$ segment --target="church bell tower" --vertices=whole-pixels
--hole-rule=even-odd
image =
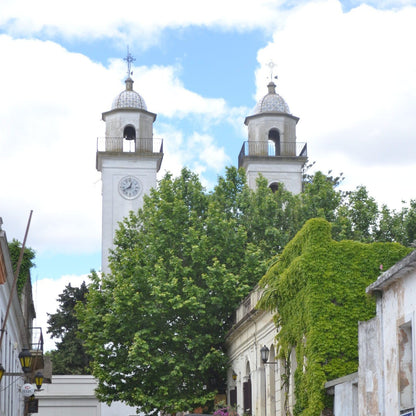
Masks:
[[[251,189],[255,189],[257,177],[261,174],[267,179],[269,187],[275,190],[282,185],[291,192],[295,194],[302,192],[302,169],[307,160],[307,148],[306,143],[297,142],[296,133],[296,126],[299,119],[290,113],[289,107],[285,101],[276,91],[276,87],[271,74],[271,80],[268,86],[268,93],[258,102],[253,115],[247,116],[244,124],[248,126],[248,141],[244,142],[239,156],[238,165],[246,170],[248,184]]]
[[[102,272],[109,272],[108,259],[109,250],[113,248],[113,242],[118,223],[132,211],[137,211],[143,204],[143,196],[156,186],[156,174],[160,169],[163,156],[163,140],[153,138],[153,124],[156,118],[156,114],[149,112],[143,99],[138,93],[133,90],[133,81],[131,77],[131,63],[135,59],[128,53],[125,59],[128,64],[128,72],[124,90],[113,99],[111,110],[103,113],[102,118],[106,125],[105,138],[98,138],[96,158],[96,168],[102,175]]]

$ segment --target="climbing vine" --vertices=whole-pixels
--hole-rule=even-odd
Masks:
[[[35,266],[33,261],[35,257],[35,253],[33,249],[26,247],[24,253],[22,262],[20,268],[19,277],[17,283],[17,287],[18,295],[20,296],[27,281],[30,277],[30,269]],[[22,245],[18,240],[14,239],[9,244],[9,248],[10,256],[13,268],[13,272],[15,273]]]
[[[365,288],[379,276],[381,264],[385,270],[413,250],[396,243],[376,243],[366,244],[354,241],[344,241],[338,242],[331,239],[331,224],[323,219],[313,219],[308,221],[282,253],[260,282],[266,289],[259,307],[273,311],[278,311],[275,316],[276,325],[279,329],[276,339],[279,358],[286,359],[295,350],[298,365],[294,375],[296,403],[293,415],[306,416],[319,416],[324,409],[329,406],[329,397],[325,396],[324,384],[328,381],[358,371],[358,321],[371,319],[375,314],[375,301],[365,293]]]

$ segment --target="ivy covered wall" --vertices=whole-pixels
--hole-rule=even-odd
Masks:
[[[19,297],[21,296],[24,287],[26,283],[30,278],[30,269],[35,266],[34,262],[35,254],[34,250],[30,248],[26,247],[24,252],[17,283],[17,289]],[[16,271],[22,245],[18,240],[14,239],[9,244],[10,257],[12,264],[14,274]]]
[[[309,220],[286,247],[259,283],[267,288],[258,307],[270,310],[274,313],[278,334],[276,338],[279,358],[283,360],[287,369],[290,368],[290,352],[295,349],[298,366],[294,374],[296,403],[293,415],[310,416],[319,416],[324,409],[331,406],[325,393],[324,382],[358,371],[358,321],[370,320],[375,314],[375,301],[365,293],[366,287],[378,278],[382,269],[388,268],[413,250],[396,243],[374,243],[368,244],[352,241],[335,242],[331,237],[331,224],[321,218]]]

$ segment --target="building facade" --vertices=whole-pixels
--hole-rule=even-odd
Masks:
[[[103,113],[102,118],[106,124],[105,137],[99,138],[97,143],[96,168],[102,175],[102,272],[108,272],[108,255],[113,246],[114,237],[120,221],[127,217],[130,211],[136,212],[143,204],[143,196],[156,186],[156,175],[160,168],[163,156],[163,140],[153,138],[153,124],[157,115],[148,111],[144,100],[133,88],[133,81],[130,77],[130,72],[125,82],[126,86],[125,90],[118,94],[113,101],[111,110]]]
[[[287,372],[282,361],[275,358],[275,338],[277,331],[273,318],[273,313],[255,308],[260,298],[262,292],[257,286],[244,300],[236,311],[235,323],[228,335],[226,341],[226,347],[230,365],[227,378],[227,403],[237,408],[238,414],[244,414],[260,416],[272,416],[289,414],[294,405],[293,376],[291,376],[286,385],[281,382]],[[268,360],[265,364],[261,357],[261,350],[265,345],[269,350]],[[296,365],[295,353],[293,354],[290,374],[293,375]]]
[[[20,352],[25,348],[32,350],[32,354],[38,358],[35,368],[39,369],[43,367],[43,360],[41,340],[42,333],[33,328],[32,323],[35,316],[30,279],[23,289],[21,296],[18,295],[16,287],[13,287],[14,275],[13,267],[10,255],[6,233],[2,228],[3,221],[0,216],[0,317],[1,329],[4,325],[3,339],[0,348],[0,362],[5,370],[0,386],[0,416],[24,416],[25,401],[21,391],[22,386],[26,382],[19,359]],[[10,301],[9,312],[7,310]]]
[[[415,351],[416,339],[415,335],[416,315],[416,251],[414,251],[385,272],[371,285],[367,289],[367,293],[376,297],[376,317],[371,320],[359,323],[359,361],[358,384],[358,415],[363,416],[378,415],[382,416],[399,415],[413,416],[415,411],[416,385],[416,358]]]
[[[307,145],[297,141],[296,128],[299,118],[292,115],[286,102],[276,91],[276,85],[271,81],[268,85],[268,92],[257,104],[252,115],[246,117],[245,124],[248,128],[248,140],[244,142],[239,155],[238,165],[245,169],[249,187],[255,190],[257,177],[261,174],[267,179],[269,187],[275,190],[281,184],[292,193],[297,194],[302,191],[302,179],[303,168],[307,160]]]
[[[97,382],[93,376],[85,375],[58,375],[52,377],[52,383],[44,386],[43,390],[36,395],[39,397],[39,416],[129,416],[133,416],[137,415],[135,408],[130,407],[118,402],[112,403],[111,406],[99,402],[95,395],[95,390],[97,386]]]

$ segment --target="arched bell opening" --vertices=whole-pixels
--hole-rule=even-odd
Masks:
[[[275,156],[279,156],[280,154],[280,133],[278,129],[274,128],[270,129],[272,130],[269,130],[268,137],[269,142],[272,142],[274,146],[274,154]]]
[[[274,193],[278,191],[279,187],[279,183],[277,182],[272,182],[269,186],[269,187],[272,191]]]
[[[135,140],[136,138],[136,130],[133,126],[129,125],[125,127],[123,133],[123,138],[127,139],[128,140]]]

